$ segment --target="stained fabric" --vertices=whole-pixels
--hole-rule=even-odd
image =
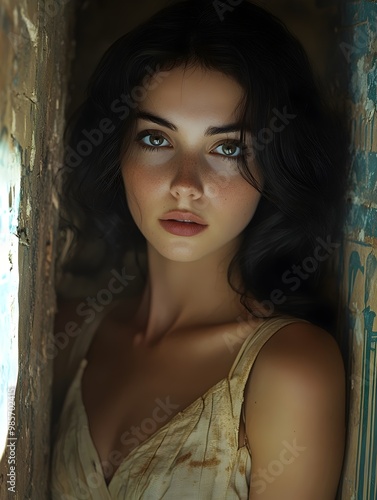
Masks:
[[[80,362],[77,371],[67,394],[59,422],[53,453],[51,474],[52,500],[161,500],[181,500],[186,499],[221,500],[248,499],[251,469],[251,458],[247,442],[238,449],[238,439],[240,418],[243,407],[244,391],[251,369],[261,348],[282,327],[292,323],[306,321],[289,316],[263,320],[243,342],[227,377],[221,380],[185,409],[177,414],[169,421],[130,452],[121,463],[108,485],[105,481],[99,457],[91,438],[87,417],[81,396],[81,381],[87,362],[84,356]],[[77,351],[85,356],[85,347],[80,346]],[[89,334],[84,343],[88,344]]]

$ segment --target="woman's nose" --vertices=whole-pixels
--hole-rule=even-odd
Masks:
[[[174,167],[174,175],[170,185],[170,191],[173,196],[179,198],[189,197],[193,199],[199,199],[203,194],[203,185],[200,173],[200,162],[199,158],[193,159],[182,159],[178,161],[178,166]]]

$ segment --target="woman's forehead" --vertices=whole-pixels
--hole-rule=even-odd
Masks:
[[[208,113],[216,115],[232,116],[236,111],[244,95],[243,89],[235,79],[219,71],[199,67],[189,68],[178,67],[163,73],[160,79],[156,74],[156,83],[147,88],[145,100],[139,105],[142,109],[146,108],[152,112],[159,113],[164,112],[164,114],[180,110],[185,111],[186,115],[202,113]]]

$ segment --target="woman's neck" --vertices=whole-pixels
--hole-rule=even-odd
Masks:
[[[203,326],[236,321],[245,310],[239,301],[240,296],[232,290],[228,282],[227,275],[228,266],[234,254],[234,242],[232,247],[224,248],[199,260],[191,262],[179,262],[166,259],[148,244],[148,279],[135,315],[135,324],[139,332],[139,338],[144,344],[153,343],[174,331],[192,326],[199,325]]]

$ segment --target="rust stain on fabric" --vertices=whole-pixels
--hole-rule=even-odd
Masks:
[[[176,460],[176,464],[182,463],[183,462],[190,458],[192,454],[193,453],[189,452],[185,454],[180,457]]]
[[[220,464],[220,460],[214,457],[210,459],[202,461],[190,461],[189,465],[192,467],[208,467],[215,466]]]

